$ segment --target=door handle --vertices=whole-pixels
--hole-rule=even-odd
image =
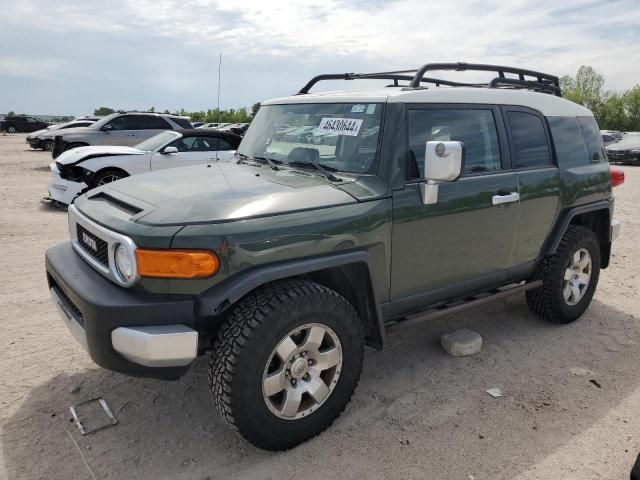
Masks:
[[[492,198],[492,205],[498,205],[515,202],[519,201],[520,197],[519,192],[510,192],[512,193],[494,195]]]
[[[136,136],[136,134],[135,133],[132,133],[128,134],[128,136]]]

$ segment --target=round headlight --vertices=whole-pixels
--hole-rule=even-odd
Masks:
[[[115,260],[115,265],[118,273],[122,280],[126,282],[130,281],[134,274],[134,267],[133,254],[129,249],[122,245],[118,245],[115,250],[114,256]]]

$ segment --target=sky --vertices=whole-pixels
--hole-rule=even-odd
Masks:
[[[600,1],[578,0],[557,1],[491,0],[434,1],[426,0],[58,0],[0,0],[0,112],[78,115],[92,113],[95,107],[106,106],[119,109],[206,110],[217,105],[218,59],[222,53],[221,108],[248,106],[265,99],[293,94],[315,74],[376,71],[414,68],[427,62],[454,62],[495,63],[543,71],[558,75],[573,74],[581,64],[590,65],[605,76],[607,89],[624,90],[640,82],[640,10],[637,0]],[[334,82],[324,88],[341,89],[347,82]]]

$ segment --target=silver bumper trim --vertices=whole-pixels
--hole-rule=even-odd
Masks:
[[[114,350],[130,361],[148,367],[162,367],[185,366],[192,362],[197,357],[198,333],[185,325],[177,324],[173,325],[145,326],[141,327],[119,327],[111,332],[111,339]]]
[[[620,221],[616,219],[612,219],[611,224],[611,240],[612,242],[616,240],[619,236],[621,228],[621,225]]]
[[[61,318],[74,337],[88,353],[88,348],[85,331],[73,314],[67,307],[64,301],[56,291],[54,288],[50,288],[50,294]]]

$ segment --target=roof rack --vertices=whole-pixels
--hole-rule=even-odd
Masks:
[[[359,79],[394,80],[393,86],[400,86],[398,81],[409,81],[408,88],[420,88],[423,83],[433,84],[437,87],[441,86],[462,87],[506,88],[515,89],[526,89],[561,96],[561,91],[558,77],[540,72],[530,70],[504,66],[480,64],[459,63],[436,63],[426,64],[416,69],[386,72],[370,73],[323,74],[312,78],[298,93],[298,95],[307,94],[313,86],[321,81],[330,80],[355,80]],[[498,76],[487,83],[475,83],[457,82],[449,80],[428,77],[424,75],[429,71],[478,71],[495,72]],[[508,78],[506,74],[518,75],[518,78]]]

